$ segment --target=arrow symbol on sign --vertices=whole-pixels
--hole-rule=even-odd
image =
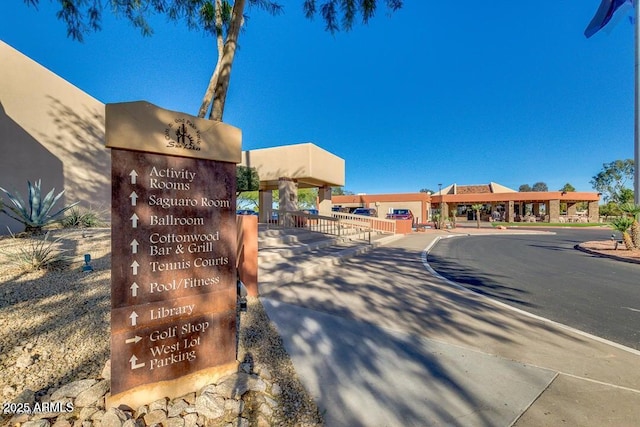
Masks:
[[[139,263],[136,263],[138,262],[134,260],[131,266],[133,270],[133,275],[137,275],[138,271]]]
[[[136,202],[138,197],[137,193],[135,191],[131,193],[129,197],[131,198],[131,204],[132,206],[136,206]]]
[[[137,251],[139,243],[138,243],[136,239],[134,239],[130,244],[130,245],[132,248],[132,254],[137,254]]]
[[[131,291],[133,297],[137,297],[137,291],[139,287],[137,284],[137,283],[134,282],[130,287]]]
[[[132,226],[133,228],[137,228],[137,223],[139,218],[135,213],[131,216]]]
[[[136,335],[134,338],[130,338],[126,340],[125,341],[126,344],[135,343],[137,343],[142,340],[142,337]]]
[[[136,171],[134,170],[132,170],[129,175],[130,175],[131,179],[131,184],[135,185],[137,181],[136,179],[138,175]]]
[[[129,361],[130,361],[131,368],[132,370],[135,369],[141,368],[145,366],[145,364],[144,362],[137,364],[135,363],[139,360],[138,359],[135,355],[132,355],[132,356]]]
[[[138,315],[134,310],[129,317],[131,321],[131,325],[134,326],[138,325],[137,324],[137,319]]]

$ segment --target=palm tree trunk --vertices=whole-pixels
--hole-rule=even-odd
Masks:
[[[238,35],[242,24],[244,7],[247,0],[235,0],[233,8],[231,21],[226,42],[224,45],[222,57],[220,63],[219,75],[215,86],[213,103],[213,107],[211,112],[210,119],[218,121],[222,121],[227,92],[230,82],[231,70],[237,46]]]
[[[640,249],[640,224],[637,219],[634,219],[634,220],[630,229],[631,233],[631,237],[632,243],[635,249]]]
[[[622,233],[622,237],[625,244],[627,250],[632,251],[635,249],[632,239],[629,233],[625,231],[625,232]]]

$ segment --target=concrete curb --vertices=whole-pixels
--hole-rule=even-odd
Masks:
[[[446,283],[451,285],[460,290],[466,292],[471,293],[480,298],[485,299],[504,308],[526,316],[549,324],[573,333],[636,355],[640,356],[640,351],[606,339],[574,328],[569,326],[515,307],[481,294],[463,286],[442,276],[438,273],[429,265],[427,257],[430,250],[434,247],[437,242],[443,238],[458,237],[453,235],[448,236],[438,236],[422,251],[422,262],[428,272]]]
[[[590,254],[596,256],[600,257],[613,259],[618,261],[636,264],[640,264],[640,260],[630,259],[614,255],[606,254],[583,247],[579,244],[574,246],[574,248],[582,252]]]

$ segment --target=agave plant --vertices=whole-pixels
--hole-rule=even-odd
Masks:
[[[29,195],[28,206],[18,193],[13,194],[1,187],[0,188],[7,196],[13,206],[5,204],[2,208],[2,212],[25,225],[25,232],[40,233],[43,227],[53,222],[66,211],[79,203],[78,201],[61,209],[56,212],[52,212],[53,207],[58,200],[63,196],[64,190],[54,196],[55,187],[42,199],[41,186],[41,179],[34,184],[28,181],[28,187]]]
[[[618,231],[622,234],[623,241],[627,249],[631,251],[635,249],[632,239],[628,231],[632,225],[634,221],[630,218],[626,217],[620,217],[612,221],[611,224],[614,229]]]

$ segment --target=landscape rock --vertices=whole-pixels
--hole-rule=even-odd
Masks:
[[[198,415],[194,413],[190,413],[192,414],[188,414],[183,417],[184,421],[185,422],[184,427],[195,427],[197,424],[198,419]]]
[[[169,418],[175,417],[179,415],[186,410],[189,406],[189,405],[185,400],[181,399],[176,399],[169,404],[167,408],[167,414]]]
[[[25,368],[33,364],[34,360],[33,356],[27,353],[24,353],[20,356],[19,356],[16,362],[16,366],[19,368]]]
[[[28,389],[26,389],[18,395],[13,401],[15,403],[27,403],[31,405],[36,402],[35,401],[35,394],[32,390]]]
[[[255,375],[248,374],[240,372],[225,378],[222,382],[217,385],[216,390],[218,394],[228,399],[238,399],[248,391],[255,391],[262,392],[266,391],[266,383],[261,379]]]
[[[111,361],[109,358],[105,364],[105,365],[101,373],[101,377],[106,380],[109,381],[111,380]]]
[[[224,416],[225,412],[225,402],[224,398],[223,398],[211,393],[204,393],[197,397],[195,405],[197,413],[207,418],[215,420]]]
[[[22,427],[50,427],[50,423],[48,420],[44,419],[39,419],[41,420],[36,420],[28,421],[23,424],[22,423]]]
[[[164,424],[163,423],[163,427],[184,427],[185,423],[184,419],[179,417],[174,417],[172,418],[168,418]]]
[[[70,421],[66,419],[63,419],[59,418],[52,426],[53,427],[72,427],[72,425]]]
[[[229,399],[225,401],[225,411],[230,413],[236,416],[241,414],[243,410],[244,406],[244,402],[241,400],[237,400]]]
[[[94,414],[98,412],[98,409],[94,407],[82,407],[80,411],[79,416],[79,420],[82,421],[89,420]]]
[[[279,396],[282,394],[282,390],[279,384],[275,383],[274,383],[271,388],[271,394],[274,396]]]
[[[61,387],[57,390],[51,395],[51,400],[54,401],[60,400],[66,397],[72,398],[76,398],[80,393],[88,389],[96,383],[97,381],[93,379],[86,379],[72,382]]]
[[[84,407],[95,403],[105,396],[105,395],[109,390],[110,385],[106,380],[102,380],[89,388],[83,391],[76,397],[75,404],[81,407]]]
[[[161,424],[165,422],[167,418],[167,416],[166,412],[160,409],[156,409],[144,415],[144,420],[146,424],[146,425]]]
[[[168,399],[164,398],[155,401],[149,404],[149,410],[151,411],[158,410],[158,409],[166,412],[167,410],[167,400]]]
[[[100,420],[101,427],[122,427],[123,424],[128,418],[127,414],[123,411],[117,408],[111,408],[106,411]]]

